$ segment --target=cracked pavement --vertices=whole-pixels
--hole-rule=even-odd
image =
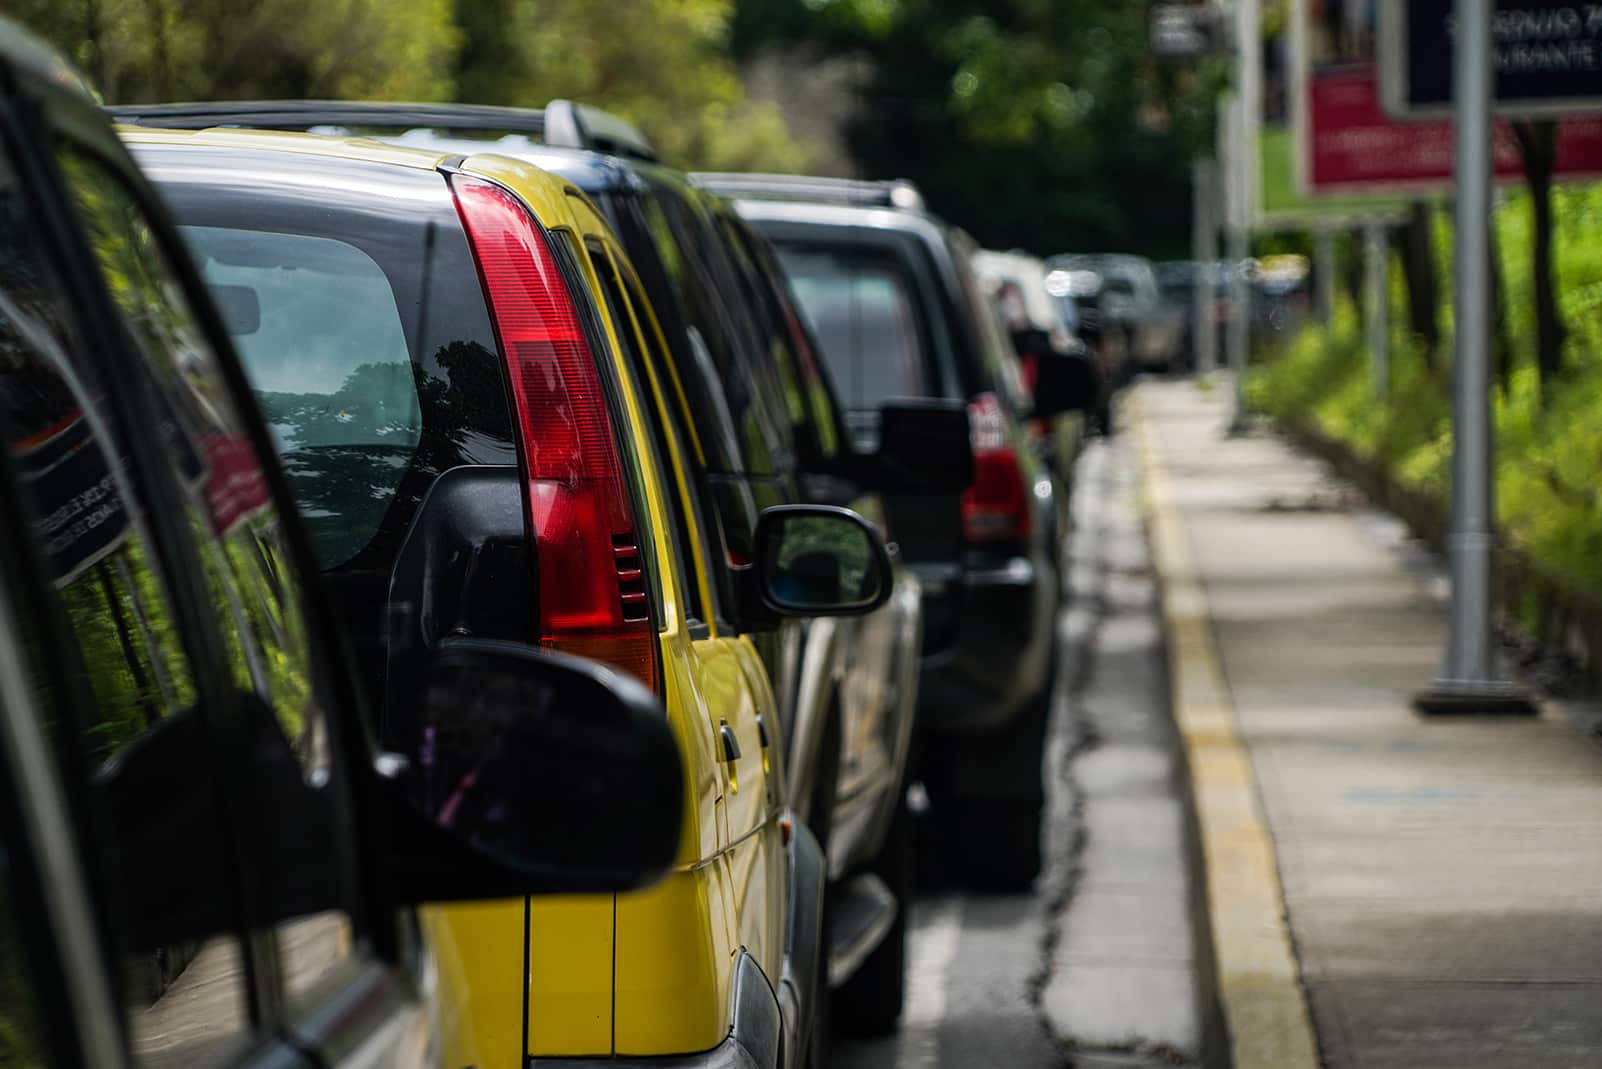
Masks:
[[[871,1042],[835,1036],[831,1064],[842,1069],[974,1069],[992,1066],[1025,1069],[1201,1065],[1208,998],[1198,981],[1197,961],[1208,961],[1192,889],[1191,832],[1167,696],[1161,628],[1139,505],[1139,476],[1129,440],[1093,440],[1078,465],[1068,602],[1059,620],[1059,674],[1047,751],[1046,869],[1031,895],[944,893],[922,896],[911,905],[908,1000],[900,1032]]]

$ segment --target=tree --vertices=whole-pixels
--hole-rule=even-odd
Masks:
[[[1423,359],[1426,367],[1435,368],[1442,338],[1439,314],[1439,282],[1433,242],[1433,209],[1427,200],[1410,201],[1408,220],[1400,229],[1399,248],[1408,298],[1409,324],[1412,335],[1423,343]]]
[[[970,227],[985,245],[1030,247],[1042,253],[1118,249],[1177,255],[1189,249],[1190,159],[1212,140],[1213,101],[1221,70],[1158,66],[1147,57],[1145,5],[1086,0],[902,0],[741,0],[731,37],[737,55],[749,59],[771,49],[804,48],[821,55],[860,59],[866,72],[858,87],[859,107],[847,130],[847,141],[862,173],[876,177],[905,176],[917,182],[936,211]]]
[[[136,103],[162,99],[243,99],[265,97],[441,99],[451,92],[450,68],[459,41],[448,0],[14,0],[6,13],[45,37],[75,61],[108,103]]]
[[[1557,126],[1554,120],[1525,120],[1512,123],[1512,128],[1519,147],[1531,202],[1532,220],[1531,264],[1536,318],[1537,365],[1543,394],[1547,393],[1563,371],[1562,347],[1567,333],[1557,305],[1553,249],[1552,202],[1551,191],[1557,152]]]
[[[604,5],[585,0],[455,0],[463,39],[455,75],[463,101],[539,107],[553,98],[571,98],[615,111],[639,125],[667,160],[689,169],[802,169],[808,154],[790,135],[776,108],[749,101],[726,47],[733,0],[618,0]]]

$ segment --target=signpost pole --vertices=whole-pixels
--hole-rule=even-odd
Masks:
[[[1317,313],[1320,320],[1326,327],[1333,326],[1336,296],[1336,255],[1335,228],[1326,225],[1318,228],[1315,235],[1314,266],[1317,300]]]
[[[1256,129],[1261,107],[1261,47],[1258,0],[1235,0],[1236,73],[1234,98],[1230,110],[1229,149],[1232,161],[1226,198],[1228,206],[1227,257],[1230,263],[1232,312],[1228,334],[1228,357],[1233,379],[1234,411],[1229,431],[1232,436],[1246,432],[1245,384],[1250,342],[1250,295],[1246,261],[1250,255],[1250,233],[1256,201]]]
[[[1491,623],[1494,511],[1491,474],[1493,449],[1489,394],[1489,221],[1491,210],[1491,0],[1456,0],[1454,93],[1456,113],[1455,142],[1456,183],[1454,440],[1451,523],[1448,542],[1452,590],[1449,639],[1442,675],[1414,703],[1423,713],[1534,713],[1534,705],[1522,689],[1496,677]]]
[[[1216,335],[1213,323],[1216,284],[1218,192],[1217,167],[1214,160],[1204,157],[1194,163],[1194,255],[1198,265],[1193,305],[1193,343],[1196,374],[1205,376],[1212,374],[1217,366]]]
[[[1375,398],[1382,401],[1388,397],[1390,381],[1388,304],[1387,237],[1384,222],[1370,221],[1365,226],[1365,266],[1367,289],[1367,338],[1372,361],[1373,389]]]

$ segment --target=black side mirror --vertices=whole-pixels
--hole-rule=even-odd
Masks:
[[[1091,412],[1098,408],[1103,385],[1101,375],[1087,355],[1054,351],[1038,359],[1032,417],[1049,419],[1071,411]]]
[[[402,808],[391,842],[398,896],[405,902],[455,901],[547,893],[590,893],[629,890],[655,881],[673,861],[679,844],[684,782],[678,745],[656,696],[637,681],[605,665],[508,642],[457,638],[441,641],[433,654],[412,716],[394,719],[390,743],[400,751],[389,772],[392,800]]]
[[[767,508],[759,517],[755,538],[757,579],[763,600],[769,609],[783,616],[835,616],[864,614],[883,605],[892,592],[893,575],[888,553],[879,533],[862,517],[848,509],[831,506],[789,505]]]
[[[880,407],[879,449],[876,455],[874,487],[887,490],[916,490],[961,492],[973,482],[974,466],[967,406],[961,401],[939,399],[893,400]]]

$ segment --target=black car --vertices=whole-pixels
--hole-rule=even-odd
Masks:
[[[158,200],[75,75],[9,23],[0,23],[0,769],[0,1064],[329,1067],[428,1064],[441,1049],[439,980],[412,907],[418,904],[637,887],[665,871],[677,850],[683,778],[676,744],[652,694],[586,662],[476,641],[445,642],[424,661],[410,707],[429,745],[381,753],[316,579],[314,558],[223,323]],[[579,819],[566,808],[580,789],[600,799]]]
[[[919,714],[922,749],[917,771],[931,796],[935,843],[968,882],[1013,887],[1028,885],[1040,867],[1039,829],[1043,803],[1042,750],[1054,676],[1054,621],[1060,598],[1057,488],[1024,439],[1020,419],[1053,414],[1053,407],[1026,412],[1002,334],[971,271],[972,239],[925,211],[916,190],[905,182],[874,183],[771,175],[700,175],[697,183],[735,199],[738,210],[774,243],[798,303],[809,319],[845,400],[848,422],[863,449],[896,433],[881,417],[886,402],[912,398],[964,403],[970,416],[975,475],[955,515],[924,517],[910,555],[918,561],[925,588],[925,647]],[[1090,402],[1048,389],[1052,406]]]

